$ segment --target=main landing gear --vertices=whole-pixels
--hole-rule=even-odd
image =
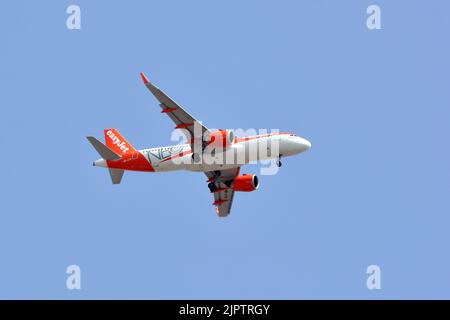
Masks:
[[[209,188],[211,192],[213,192],[217,191],[218,187],[217,189],[216,183],[221,174],[222,173],[218,170],[213,172],[214,174],[213,180],[209,183],[208,184],[208,188]]]
[[[217,188],[214,182],[210,182],[209,184],[208,182],[208,187],[210,191],[210,192],[215,193],[213,192],[217,191]]]
[[[233,179],[224,181],[220,179],[221,173],[221,171],[217,170],[218,171],[214,171],[214,174],[213,181],[212,181],[208,183],[208,187],[211,192],[214,192],[218,190],[218,188],[216,185],[216,184],[218,181],[223,183],[224,184],[229,188],[230,188],[233,182]]]
[[[201,158],[199,154],[197,153],[193,153],[191,157],[192,157],[193,162],[196,163],[200,162]]]
[[[203,153],[208,144],[208,142],[207,141],[203,141],[201,147],[201,152],[200,150],[200,146],[198,146],[198,150],[196,147],[193,147],[192,150],[193,152],[191,157],[194,163],[198,163],[201,162],[203,155]],[[194,152],[194,151],[198,151],[199,152]]]

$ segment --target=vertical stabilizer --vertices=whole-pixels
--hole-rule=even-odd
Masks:
[[[116,153],[122,156],[123,154],[133,152],[137,150],[116,130],[117,129],[111,128],[109,129],[104,129],[106,147],[107,146]]]

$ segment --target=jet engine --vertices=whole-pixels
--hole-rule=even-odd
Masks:
[[[217,130],[219,131],[212,132],[207,140],[208,141],[208,147],[221,148],[225,149],[232,145],[234,141],[234,135],[233,131],[229,130]]]
[[[258,189],[259,185],[259,179],[256,175],[252,174],[244,174],[235,178],[234,183],[234,188],[233,186],[234,191],[246,192],[250,192],[255,190]]]

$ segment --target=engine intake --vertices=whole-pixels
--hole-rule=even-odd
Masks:
[[[210,136],[208,140],[207,138],[208,143],[208,147],[221,148],[225,149],[232,145],[234,141],[234,133],[230,130],[219,130],[210,134]]]
[[[245,192],[250,192],[255,190],[258,189],[259,185],[259,179],[256,175],[252,174],[244,174],[235,178],[234,183],[234,188],[233,186],[234,191]]]

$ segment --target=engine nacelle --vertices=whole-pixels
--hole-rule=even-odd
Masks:
[[[211,133],[209,138],[208,147],[218,148],[222,148],[225,149],[232,145],[234,141],[234,133],[230,130],[219,130]]]
[[[233,186],[234,191],[246,192],[250,192],[255,190],[258,189],[259,185],[259,179],[256,175],[252,174],[244,174],[235,178],[234,183],[234,188]]]

